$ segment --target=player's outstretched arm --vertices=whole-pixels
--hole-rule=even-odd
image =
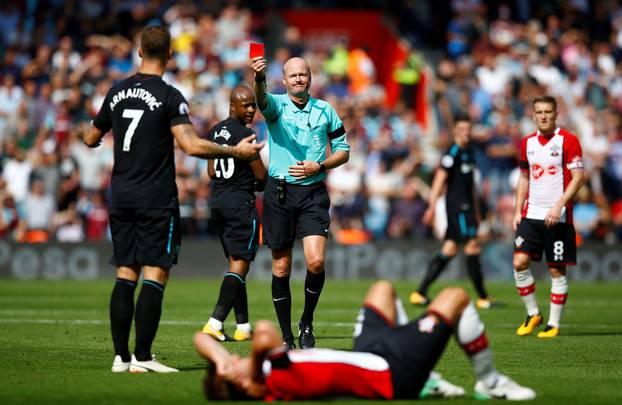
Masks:
[[[99,146],[103,137],[106,134],[93,125],[90,125],[86,131],[82,135],[82,140],[87,147],[94,148]]]
[[[188,124],[181,124],[172,127],[171,130],[176,140],[179,144],[182,150],[189,155],[208,159],[222,157],[232,157],[244,160],[253,160],[257,158],[259,151],[263,147],[263,143],[252,143],[255,138],[255,134],[244,139],[234,147],[226,147],[204,139],[201,139],[197,134],[192,125]]]

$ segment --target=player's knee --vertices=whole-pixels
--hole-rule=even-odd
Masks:
[[[472,240],[464,246],[464,253],[467,255],[477,255],[481,253],[481,249],[479,243],[476,241]]]
[[[272,272],[274,276],[281,277],[289,276],[291,272],[291,269],[286,266],[273,266],[273,270]]]
[[[458,251],[458,247],[457,244],[453,243],[447,243],[441,248],[441,253],[445,256],[449,258],[452,258],[457,255]]]
[[[469,296],[465,289],[461,287],[446,287],[439,293],[432,303],[433,304],[436,302],[446,304],[451,303],[457,305],[464,305],[468,304],[469,300]]]
[[[515,255],[513,259],[513,266],[516,271],[523,271],[527,269],[529,264],[529,262],[528,258],[523,255]]]
[[[374,282],[368,291],[372,291],[385,294],[392,294],[394,293],[394,289],[392,283],[386,280],[381,280]]]
[[[316,274],[318,274],[324,271],[324,258],[320,256],[315,256],[317,257],[312,257],[307,263],[307,268],[309,272]]]

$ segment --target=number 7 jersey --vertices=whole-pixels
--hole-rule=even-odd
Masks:
[[[529,187],[525,205],[523,209],[523,217],[529,219],[544,220],[548,212],[563,195],[572,178],[571,170],[583,168],[582,153],[580,143],[575,135],[558,127],[550,138],[544,137],[539,131],[523,138],[521,145],[520,170],[529,174]],[[572,202],[570,201],[562,211],[560,222],[572,223]]]
[[[160,76],[137,73],[114,86],[110,89],[99,112],[93,122],[98,129],[105,133],[111,130],[114,138],[114,165],[112,175],[112,207],[136,207],[173,208],[177,206],[177,189],[175,181],[174,140],[171,127],[182,124],[191,124],[187,102],[178,90],[164,82]]]

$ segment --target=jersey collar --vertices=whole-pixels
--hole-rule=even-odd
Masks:
[[[560,127],[557,127],[554,131],[553,135],[552,136],[548,138],[543,135],[538,129],[537,133],[537,138],[541,145],[546,145],[554,136],[558,135],[560,131]]]
[[[553,136],[558,135],[561,129],[562,128],[558,127],[554,130],[554,132]],[[540,136],[544,137],[544,136],[539,129],[537,132],[538,137],[539,136],[540,138]]]
[[[313,104],[314,104],[315,100],[313,97],[309,96],[309,100],[308,101],[303,109],[299,109],[294,103],[289,96],[290,95],[286,95],[288,102],[288,106],[293,113],[304,112],[309,113]]]

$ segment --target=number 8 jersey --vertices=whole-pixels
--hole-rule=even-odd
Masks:
[[[218,158],[213,160],[214,166],[215,178],[212,179],[212,190],[209,203],[211,208],[230,208],[237,207],[250,202],[254,203],[255,198],[254,193],[254,184],[255,178],[249,162],[231,158]],[[210,131],[207,137],[208,140],[221,145],[234,146],[243,139],[253,134],[253,130],[247,127],[235,117],[230,117],[215,125]]]
[[[550,138],[544,137],[539,131],[522,139],[521,149],[520,170],[529,173],[529,187],[526,202],[523,208],[523,217],[529,219],[544,220],[549,211],[561,197],[572,179],[571,170],[583,167],[582,154],[580,143],[575,135],[563,129],[557,128]],[[561,213],[560,222],[572,223],[572,202],[569,202]]]
[[[134,207],[175,208],[177,204],[177,189],[175,181],[174,140],[171,127],[182,124],[191,124],[187,102],[178,90],[164,82],[160,76],[137,73],[114,86],[110,89],[98,114],[92,124],[104,133],[112,129],[114,140],[114,165],[112,175],[112,207]]]

